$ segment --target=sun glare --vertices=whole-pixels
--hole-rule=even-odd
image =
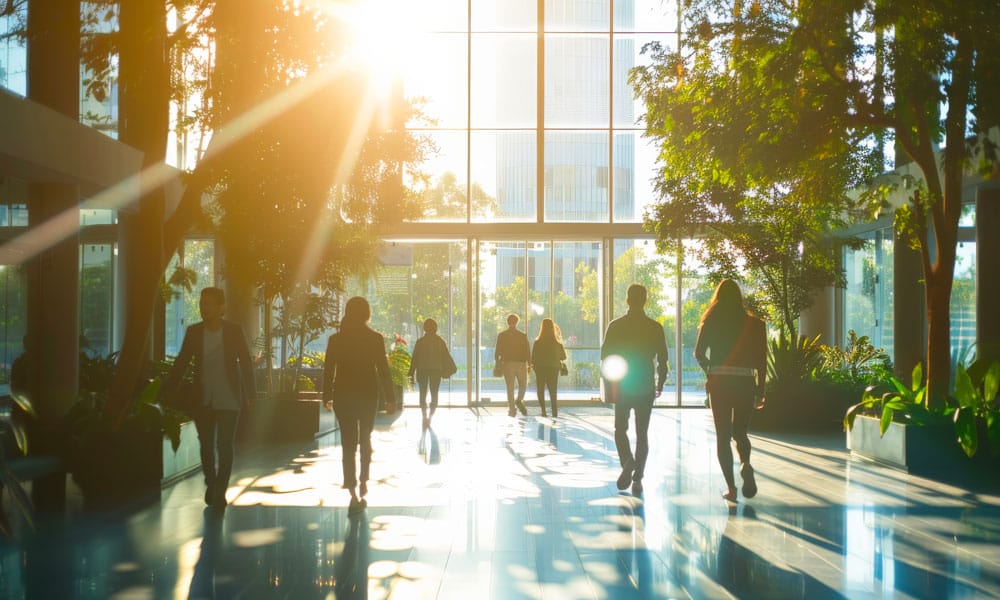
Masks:
[[[357,0],[353,2],[335,2],[337,14],[351,24],[352,36],[350,61],[364,67],[371,76],[373,84],[382,92],[389,93],[395,85],[400,83],[406,69],[410,66],[407,62],[424,29],[426,19],[417,2],[410,0]]]

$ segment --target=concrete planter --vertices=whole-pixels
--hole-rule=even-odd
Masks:
[[[175,453],[169,440],[164,438],[162,454],[163,465],[161,485],[168,485],[188,475],[192,472],[200,468],[200,450],[196,427],[193,422],[189,421],[181,425],[180,442],[178,449]]]
[[[858,415],[855,420],[853,429],[847,431],[847,446],[853,454],[912,474],[958,485],[981,489],[996,489],[1000,483],[1000,461],[992,457],[984,428],[980,433],[980,445],[976,454],[971,458],[965,455],[958,443],[951,423],[946,421],[921,426],[892,422],[883,437],[879,433],[879,420],[873,417]]]

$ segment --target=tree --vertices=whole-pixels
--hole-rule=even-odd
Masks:
[[[684,55],[653,44],[645,49],[652,55],[652,65],[635,69],[631,81],[647,106],[646,133],[663,147],[656,188],[660,198],[646,225],[656,232],[659,249],[675,254],[680,239],[698,236],[701,243],[685,247],[705,264],[711,281],[754,273],[766,295],[772,316],[787,336],[797,337],[796,321],[818,288],[843,284],[838,245],[830,243],[831,237],[870,207],[871,196],[851,196],[848,190],[876,172],[870,154],[850,152],[849,140],[832,139],[821,132],[833,125],[830,111],[808,110],[809,96],[785,92],[792,82],[775,78],[753,60],[769,46],[769,37],[736,32],[743,22],[707,24],[699,4],[688,17],[701,26],[687,37]],[[861,243],[853,238],[841,238],[843,243]],[[796,74],[778,73],[794,81]]]
[[[150,323],[162,274],[185,235],[197,222],[216,226],[227,255],[231,312],[244,315],[256,285],[261,284],[266,305],[297,282],[313,281],[338,290],[347,274],[373,267],[380,225],[414,213],[402,180],[403,161],[418,154],[420,145],[403,129],[410,105],[396,94],[379,112],[367,102],[368,74],[343,63],[348,25],[315,5],[301,6],[283,2],[245,3],[217,0],[165,0],[161,2],[121,3],[119,32],[93,36],[88,66],[95,79],[87,89],[100,94],[99,76],[113,77],[112,57],[118,54],[122,136],[145,153],[143,195],[132,223],[126,223],[136,272],[129,275],[125,338],[108,408],[109,415],[121,416],[130,403],[148,356]],[[203,100],[201,107],[178,120],[186,128],[197,122],[212,130],[212,140],[187,178],[181,204],[168,216],[164,213],[162,167],[172,99]],[[211,223],[202,214],[202,197],[209,190],[219,199]],[[179,16],[175,30],[167,31],[167,13]],[[99,9],[111,10],[112,2],[92,2]]]
[[[896,212],[898,228],[922,255],[928,320],[927,377],[929,406],[943,403],[949,380],[949,312],[963,177],[974,160],[985,174],[995,160],[996,148],[987,135],[1000,121],[1000,38],[994,28],[1000,19],[1000,5],[993,2],[901,2],[896,0],[804,2],[695,0],[688,5],[685,43],[679,53],[653,48],[653,65],[636,71],[634,83],[650,109],[647,127],[664,142],[671,141],[658,190],[662,195],[696,208],[699,201],[706,205],[695,225],[711,224],[735,215],[750,222],[759,212],[740,213],[748,199],[827,223],[852,206],[847,190],[863,189],[862,198],[885,197],[901,178],[861,188],[882,168],[883,144],[895,143],[898,162],[913,161],[922,180],[910,182],[908,204]],[[766,262],[778,259],[764,252],[759,258]],[[717,215],[719,206],[734,208]],[[745,266],[757,266],[751,256]]]

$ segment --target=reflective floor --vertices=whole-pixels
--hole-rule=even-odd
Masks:
[[[191,477],[163,491],[161,502],[117,523],[75,519],[72,527],[42,532],[20,545],[0,544],[0,596],[7,598],[457,598],[478,600],[516,598],[895,598],[1000,597],[1000,497],[980,495],[850,459],[841,436],[754,436],[753,443],[760,495],[730,506],[719,495],[724,486],[714,455],[715,442],[709,414],[703,410],[655,410],[645,494],[640,498],[616,490],[617,465],[610,408],[564,408],[558,420],[455,409],[438,411],[432,432],[422,437],[418,411],[410,409],[394,422],[381,423],[374,435],[375,458],[368,508],[358,516],[347,515],[347,493],[340,488],[340,448],[335,433],[300,452],[243,453],[224,514],[203,509],[201,478]]]

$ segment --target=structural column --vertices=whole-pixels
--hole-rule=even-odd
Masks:
[[[978,186],[976,193],[976,338],[979,350],[991,351],[994,358],[1000,358],[1000,313],[994,304],[1000,296],[1000,216],[1000,182],[986,182]]]

